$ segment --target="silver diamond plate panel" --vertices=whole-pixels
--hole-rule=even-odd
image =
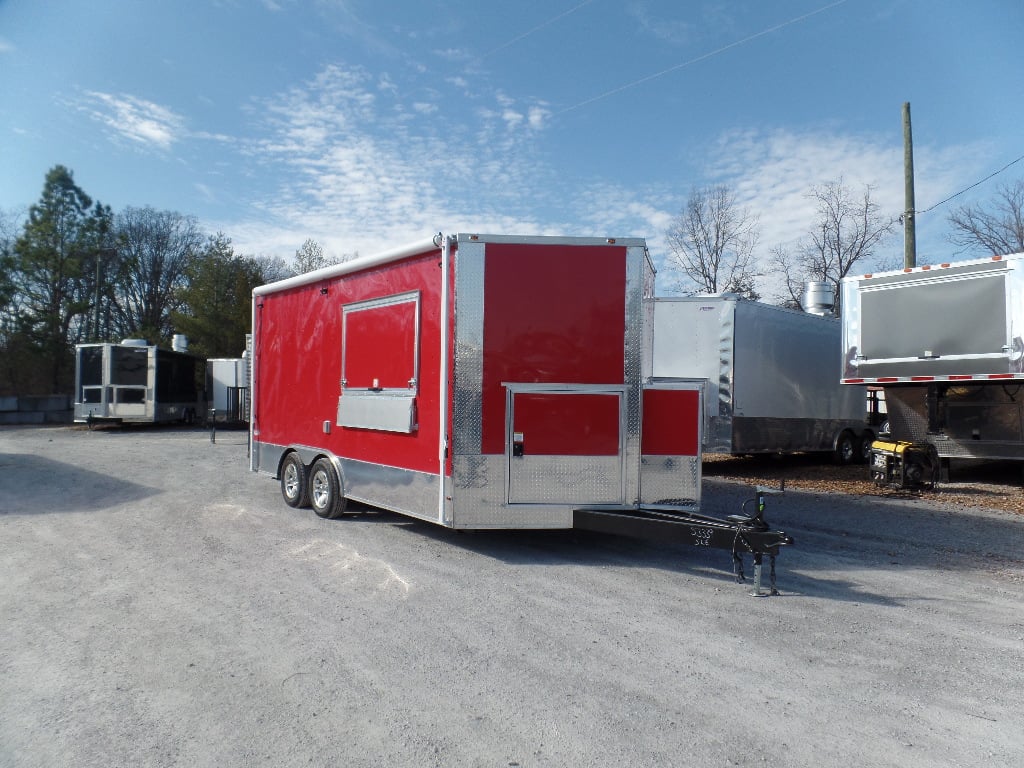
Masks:
[[[699,503],[701,487],[701,463],[699,457],[685,456],[662,456],[643,456],[642,461],[642,486],[641,491],[642,503],[646,505],[665,505],[691,507]]]
[[[503,456],[453,456],[453,512],[452,527],[460,528],[572,528],[572,507],[553,505],[542,506],[523,504],[509,505],[505,503],[505,478],[507,459]]]
[[[593,505],[597,504],[622,504],[622,467],[618,456],[552,456],[532,455],[510,458],[509,495],[508,499],[510,503]]]
[[[645,332],[645,317],[648,309],[644,300],[645,291],[652,282],[652,270],[645,246],[629,247],[626,252],[625,343],[624,355],[625,413],[626,419],[624,439],[624,452],[626,503],[637,504],[640,500],[641,389],[643,368],[650,355],[645,353],[645,345],[649,340]]]
[[[927,386],[914,386],[912,387],[890,387],[885,389],[887,409],[891,435],[894,439],[911,442],[922,442],[928,437]]]
[[[460,242],[455,255],[455,342],[452,451],[455,456],[481,454],[482,447],[481,395],[482,391],[484,304],[484,278],[485,272],[484,243]]]

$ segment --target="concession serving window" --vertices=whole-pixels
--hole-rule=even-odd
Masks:
[[[345,427],[411,433],[417,428],[415,401],[419,380],[420,308],[420,291],[414,291],[342,305],[341,393],[338,402],[337,425]]]

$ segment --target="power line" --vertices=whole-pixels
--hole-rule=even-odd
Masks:
[[[554,114],[560,115],[577,109],[678,70],[711,58],[741,45],[807,19],[837,6],[844,4],[847,0],[835,0],[837,1],[818,9],[773,26],[742,39],[731,43],[720,48],[656,73],[641,78],[575,104]]]
[[[590,4],[594,0],[585,0],[576,6],[557,15],[502,44],[488,52],[481,55],[480,59],[486,58],[508,47],[573,13]]]
[[[991,179],[1009,168],[1024,159],[1024,154],[979,181],[959,191],[947,198],[922,211],[914,211],[915,215],[927,213]]]

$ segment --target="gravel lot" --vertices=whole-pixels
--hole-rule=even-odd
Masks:
[[[797,539],[779,558],[780,597],[757,599],[731,580],[729,553],[576,532],[457,533],[378,511],[332,522],[284,506],[276,481],[247,472],[245,433],[171,429],[2,428],[0,446],[0,766],[875,766],[1011,766],[1024,760],[1024,516],[1000,509],[925,498],[842,494],[788,484],[786,496],[770,499],[768,520]],[[711,470],[704,484],[704,510],[712,514],[735,513],[749,489]]]

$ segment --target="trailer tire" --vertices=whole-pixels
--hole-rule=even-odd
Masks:
[[[320,458],[313,465],[309,474],[309,493],[312,508],[319,517],[327,519],[336,519],[344,513],[346,506],[346,501],[343,495],[340,480],[332,462],[326,458]]]
[[[279,472],[282,497],[287,505],[294,508],[310,507],[309,473],[298,454],[293,451],[284,458]]]
[[[856,462],[860,455],[859,447],[852,433],[848,431],[844,431],[839,436],[836,442],[835,453],[836,462],[840,465],[844,466],[852,464]]]
[[[859,456],[858,463],[868,464],[871,460],[871,446],[875,438],[874,434],[870,430],[866,430],[862,435],[858,442]]]

